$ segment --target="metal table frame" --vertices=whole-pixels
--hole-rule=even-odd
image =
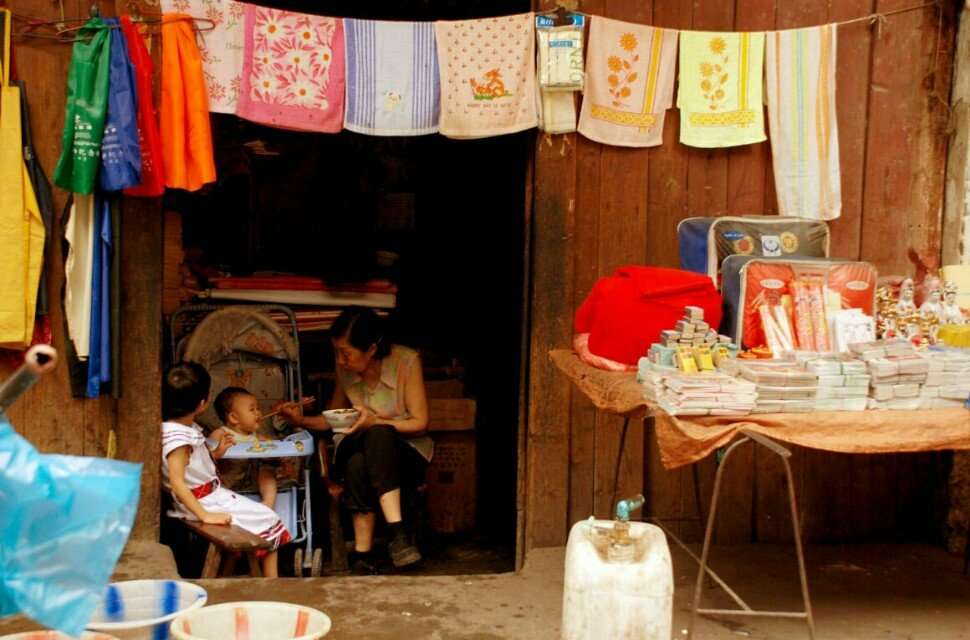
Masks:
[[[805,565],[794,485],[789,459],[792,454],[790,450],[761,434],[741,429],[742,438],[729,445],[717,468],[702,550],[692,604],[690,608],[691,614],[686,637],[692,638],[698,615],[713,615],[739,617],[782,618],[804,620],[807,624],[809,639],[814,640],[815,630]],[[801,590],[805,611],[774,611],[753,609],[722,579],[709,567],[710,551],[716,517],[722,478],[730,456],[739,447],[749,442],[763,447],[779,457],[784,467],[790,507],[795,548],[798,565]],[[709,576],[736,602],[740,609],[716,609],[700,608],[705,574]]]
[[[810,640],[815,640],[814,618],[812,611],[793,479],[789,459],[792,455],[791,451],[773,440],[759,433],[741,429],[742,437],[728,446],[718,464],[712,494],[710,511],[707,516],[702,550],[700,558],[657,517],[645,514],[642,520],[659,526],[666,535],[698,563],[699,568],[692,601],[686,639],[692,638],[698,615],[795,619],[805,621]],[[763,447],[779,457],[784,467],[789,501],[804,611],[774,611],[753,609],[717,574],[709,566],[710,554],[722,479],[729,460],[736,449],[748,443]],[[716,609],[700,608],[705,576],[722,588],[740,608],[736,609]],[[615,504],[618,498],[618,487],[621,461],[631,420],[635,417],[643,423],[650,414],[644,416],[624,415],[614,472],[611,503]],[[696,463],[691,465],[697,514],[697,519],[701,524],[705,521],[700,494],[698,467]]]

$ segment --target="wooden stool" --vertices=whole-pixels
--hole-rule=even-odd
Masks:
[[[201,579],[218,578],[224,552],[245,554],[249,564],[251,577],[262,577],[259,561],[257,555],[259,551],[269,551],[273,546],[266,540],[234,525],[229,526],[205,524],[193,521],[182,520],[186,527],[209,542],[201,576]]]

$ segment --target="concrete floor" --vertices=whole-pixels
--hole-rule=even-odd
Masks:
[[[211,604],[241,600],[274,600],[305,604],[326,611],[335,622],[328,640],[439,639],[557,639],[561,606],[563,552],[561,548],[534,551],[521,574],[449,576],[282,579],[271,583],[246,579],[204,581]],[[893,545],[812,546],[808,550],[809,576],[819,640],[970,640],[970,580],[961,574],[962,560],[933,547]],[[713,566],[753,607],[798,608],[800,603],[794,559],[789,546],[759,545],[714,548]],[[696,637],[702,640],[807,638],[803,623],[772,620],[740,621],[736,620],[701,620]],[[696,566],[682,550],[672,547],[676,585],[674,638],[683,637]],[[31,623],[15,618],[0,622],[0,634],[29,629]],[[704,606],[729,606],[729,600],[708,589]],[[143,558],[142,571],[152,562]],[[138,569],[126,573],[127,578],[138,574]]]

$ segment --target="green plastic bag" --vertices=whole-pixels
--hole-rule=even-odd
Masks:
[[[67,190],[84,194],[92,193],[100,163],[100,152],[106,116],[109,84],[110,60],[110,30],[100,18],[92,18],[78,33],[78,40],[74,45],[69,72],[65,121],[62,139],[62,151],[54,172],[54,180],[56,185]]]

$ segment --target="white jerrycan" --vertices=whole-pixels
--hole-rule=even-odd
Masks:
[[[643,504],[643,496],[619,502],[616,521],[590,519],[576,523],[572,528],[567,543],[561,635],[561,640],[672,640],[673,581],[671,560],[665,536],[660,528],[646,523],[628,521],[629,512]]]

